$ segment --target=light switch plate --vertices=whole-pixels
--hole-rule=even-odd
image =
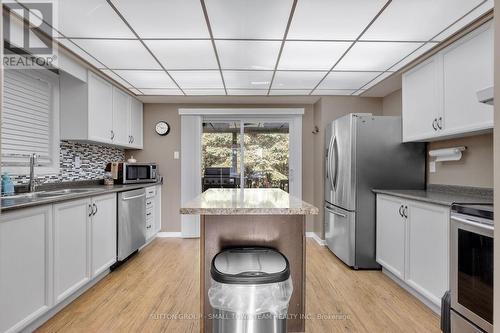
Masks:
[[[436,162],[432,161],[430,162],[429,163],[429,172],[431,173],[435,173],[436,171]]]
[[[179,152],[180,151],[174,151],[174,159],[178,160],[180,155]]]

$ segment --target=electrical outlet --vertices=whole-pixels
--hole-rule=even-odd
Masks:
[[[174,159],[178,160],[180,157],[179,151],[174,151]]]

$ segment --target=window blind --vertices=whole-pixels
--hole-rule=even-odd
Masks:
[[[4,107],[2,115],[1,136],[1,142],[2,164],[8,166],[24,166],[29,164],[29,154],[34,153],[39,154],[38,161],[39,165],[49,165],[53,162],[52,149],[53,142],[52,137],[53,116],[52,111],[52,87],[51,83],[41,78],[21,70],[5,70],[4,75]]]

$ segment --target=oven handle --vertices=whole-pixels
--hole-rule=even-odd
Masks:
[[[123,197],[122,200],[125,201],[131,200],[133,199],[140,198],[145,196],[145,192],[144,194],[142,194],[130,197]]]
[[[494,226],[489,225],[476,222],[472,221],[462,218],[456,216],[452,216],[451,219],[470,226],[479,228],[491,231],[494,231]]]

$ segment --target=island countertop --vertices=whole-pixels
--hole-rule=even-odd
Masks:
[[[318,208],[295,197],[280,189],[255,189],[209,189],[184,205],[180,209],[180,214],[197,215],[315,215],[319,212]]]

